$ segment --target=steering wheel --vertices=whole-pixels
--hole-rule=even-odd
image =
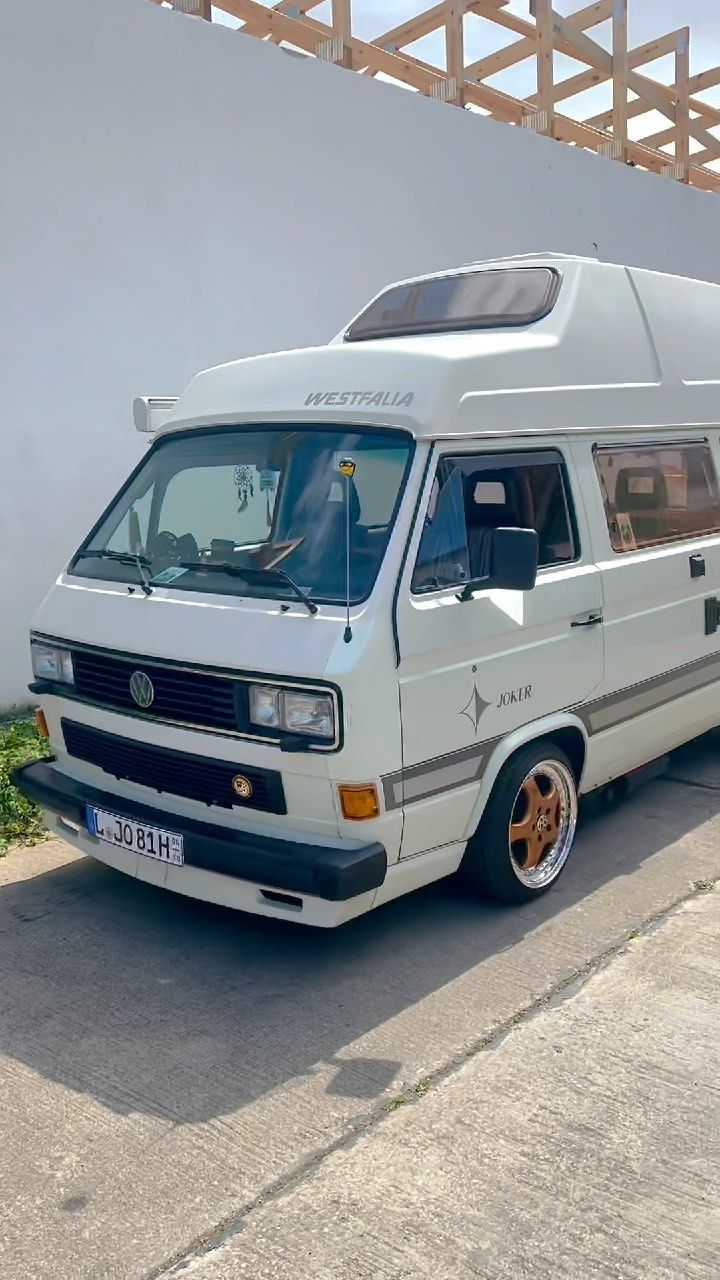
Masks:
[[[177,553],[178,539],[174,533],[166,530],[161,530],[154,536],[148,549],[151,558],[156,559],[169,561],[178,558]]]
[[[161,530],[154,537],[148,549],[151,558],[172,563],[188,560],[194,561],[199,559],[199,548],[195,537],[189,532],[179,536],[167,530]]]

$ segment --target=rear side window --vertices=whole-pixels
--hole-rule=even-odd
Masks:
[[[714,462],[707,441],[683,444],[596,447],[594,451],[595,463],[600,481],[613,551],[621,553],[720,531],[720,495]]]
[[[543,318],[554,306],[560,286],[558,271],[545,267],[491,269],[433,278],[390,288],[378,298],[354,321],[345,334],[345,341],[358,341],[374,338],[525,325]]]
[[[489,557],[492,530],[499,527],[533,528],[539,535],[539,567],[547,567],[572,561],[579,554],[570,507],[563,460],[559,453],[547,450],[538,453],[496,455],[446,456],[440,459],[432,488],[412,581],[412,590],[416,593],[432,591],[487,576],[491,568]]]

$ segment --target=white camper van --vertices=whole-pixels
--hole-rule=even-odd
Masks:
[[[720,722],[720,287],[640,270],[550,254],[488,262],[395,285],[377,297],[330,346],[241,360],[198,374],[179,399],[136,402],[136,423],[153,437],[146,455],[80,547],[38,611],[31,638],[34,684],[55,757],[19,771],[19,787],[41,805],[51,829],[86,853],[130,875],[190,896],[263,914],[331,927],[458,869],[481,891],[520,903],[553,885],[574,847],[578,798]]]

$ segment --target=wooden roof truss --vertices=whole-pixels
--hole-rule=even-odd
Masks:
[[[552,0],[530,0],[527,19],[507,10],[508,0],[444,0],[368,42],[353,35],[353,2],[358,12],[363,0],[330,0],[331,22],[321,22],[314,14],[324,0],[278,0],[274,5],[254,0],[213,0],[214,7],[242,21],[241,33],[287,46],[369,76],[382,75],[421,93],[457,107],[477,110],[504,121],[709,191],[720,191],[720,173],[712,166],[720,160],[720,139],[711,131],[720,125],[720,110],[697,95],[720,84],[720,66],[690,76],[690,28],[683,27],[629,50],[627,35],[628,0],[596,0],[565,18],[552,8]],[[473,15],[514,34],[513,42],[470,64],[465,58],[466,20]],[[601,83],[610,81],[612,89],[612,108],[583,121],[561,112],[558,105]],[[520,99],[488,84],[487,79],[530,58],[536,62],[536,93]],[[444,32],[445,67],[435,65],[408,52],[408,46],[438,30]],[[656,112],[668,123],[660,130],[640,139],[628,135],[629,120]],[[674,56],[674,83],[668,84],[642,73],[647,64],[667,55]],[[553,54],[557,52],[568,56],[588,68],[565,79],[555,80]],[[211,15],[210,0],[165,0],[177,9],[209,20]],[[612,40],[610,52],[588,33],[603,23],[611,24]]]

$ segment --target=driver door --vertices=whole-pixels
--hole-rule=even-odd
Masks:
[[[398,598],[399,681],[403,739],[403,776],[394,783],[394,798],[405,807],[402,857],[465,839],[477,799],[479,781],[497,742],[532,721],[585,702],[603,678],[602,626],[588,621],[602,616],[601,578],[593,561],[583,504],[573,499],[579,488],[572,460],[562,440],[537,449],[521,446],[514,450],[439,451],[428,482],[424,519],[415,530]],[[491,581],[463,603],[458,598],[464,582],[489,571],[489,548],[494,527],[532,527],[539,533],[539,569],[535,588],[527,592],[494,589]]]

